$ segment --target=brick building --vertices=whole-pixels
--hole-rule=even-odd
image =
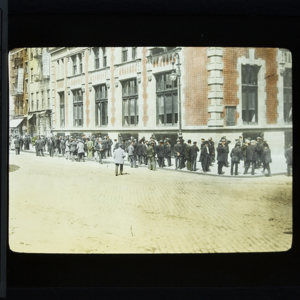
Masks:
[[[166,135],[174,142],[179,131],[180,115],[179,101],[181,100],[181,119],[183,138],[198,141],[202,138],[212,137],[216,142],[223,134],[232,141],[240,135],[253,138],[262,135],[269,143],[273,153],[282,154],[285,148],[292,138],[292,61],[291,54],[287,49],[267,48],[169,47],[82,47],[72,48],[62,47],[43,50],[50,53],[51,64],[49,85],[38,90],[46,92],[49,105],[44,109],[48,119],[46,134],[51,129],[53,133],[69,135],[73,133],[98,134],[109,134],[111,138],[123,139],[131,136],[148,138],[153,134],[159,139]],[[30,103],[35,100],[36,91],[32,94],[34,84],[30,84]],[[182,75],[173,81],[171,75],[173,68]],[[30,110],[34,113],[39,110]]]

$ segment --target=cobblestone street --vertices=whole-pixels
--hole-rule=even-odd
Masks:
[[[271,177],[245,177],[200,176],[191,172],[177,172],[166,170],[150,171],[146,168],[131,168],[125,164],[123,176],[114,176],[114,163],[72,162],[61,157],[37,157],[34,153],[24,152],[17,156],[11,151],[9,164],[20,168],[9,173],[9,243],[11,250],[19,252],[42,253],[195,253],[285,251],[291,248],[292,240],[292,178],[285,175],[278,175]]]

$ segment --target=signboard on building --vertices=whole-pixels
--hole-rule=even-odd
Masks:
[[[43,72],[43,76],[47,78],[50,77],[50,53],[43,53],[42,58]]]
[[[21,94],[22,92],[23,94],[23,76],[24,72],[23,68],[18,68],[18,75],[17,88],[17,92]]]

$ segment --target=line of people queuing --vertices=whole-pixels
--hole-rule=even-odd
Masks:
[[[210,172],[210,168],[217,160],[219,176],[223,174],[223,167],[229,167],[229,160],[231,160],[230,175],[238,175],[238,166],[242,160],[244,163],[244,170],[243,174],[247,174],[251,167],[251,175],[254,175],[255,170],[263,166],[263,173],[267,170],[267,176],[271,176],[270,162],[272,164],[271,151],[267,142],[261,137],[257,137],[257,140],[252,140],[248,137],[244,142],[242,136],[235,140],[235,144],[231,152],[228,145],[232,142],[224,136],[219,140],[217,147],[211,137],[206,140],[202,137],[200,147],[198,147],[197,142],[189,140],[185,143],[184,139],[179,138],[176,143],[172,148],[170,140],[166,137],[158,142],[153,134],[148,141],[144,137],[138,141],[132,137],[126,141],[124,138],[120,143],[116,140],[112,141],[109,136],[99,137],[92,136],[87,138],[84,134],[81,137],[77,136],[54,136],[50,137],[40,136],[34,137],[32,140],[30,136],[20,137],[14,137],[9,145],[14,144],[16,154],[20,154],[20,150],[24,145],[24,150],[29,150],[29,146],[31,142],[34,144],[37,156],[44,156],[44,151],[48,151],[51,157],[57,156],[60,154],[73,161],[79,161],[94,160],[102,164],[104,159],[112,156],[116,149],[120,148],[125,152],[119,155],[118,161],[122,161],[121,157],[127,157],[131,167],[136,168],[141,164],[148,165],[149,170],[157,170],[157,164],[159,168],[172,166],[171,161],[171,156],[174,155],[175,159],[175,169],[180,170],[186,167],[189,171],[197,171],[197,162],[201,163],[203,173]],[[285,153],[288,172],[289,177],[292,165],[292,143],[289,148]],[[123,171],[123,164],[118,163],[121,167]],[[198,161],[198,152],[200,153]]]

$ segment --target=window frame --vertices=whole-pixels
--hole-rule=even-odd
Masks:
[[[99,69],[100,67],[100,48],[98,47],[94,47],[94,69]]]
[[[137,79],[136,78],[132,78],[121,82],[122,86],[122,126],[130,127],[131,126],[137,126],[139,122],[139,104]],[[130,104],[132,104],[130,103],[134,102],[133,107],[134,112],[132,115],[132,108]],[[125,112],[126,107],[127,108],[127,112]],[[126,122],[126,118],[127,116],[127,120]],[[133,121],[132,123],[132,119],[133,117]]]
[[[78,74],[77,65],[77,55],[74,55],[70,58],[72,58],[72,71],[73,75],[77,75]]]
[[[122,47],[122,54],[121,59],[122,57],[122,63],[124,63],[128,61],[128,47]]]
[[[66,93],[62,92],[57,93],[59,94],[60,112],[60,127],[65,127],[65,94]]]
[[[107,67],[107,47],[102,47],[103,59],[103,68],[106,67]]]
[[[83,127],[84,122],[83,109],[83,94],[81,89],[77,89],[72,91],[73,97],[73,126],[76,127]],[[79,124],[79,121],[80,119],[82,124]],[[81,119],[79,118],[79,114],[82,118]],[[78,91],[78,95],[77,93]]]
[[[171,72],[165,72],[156,75],[156,104],[157,126],[175,126],[179,123],[178,93],[177,78],[174,82],[170,78]],[[167,107],[168,105],[166,101],[168,100],[167,97],[171,95],[171,104],[172,110],[171,114],[172,122],[168,122],[168,118]],[[160,114],[160,103],[163,97],[163,114]],[[176,107],[176,101],[177,103],[177,110]],[[163,116],[163,118],[160,117]]]
[[[258,120],[259,122],[258,115],[258,74],[260,67],[259,65],[255,65],[245,64],[241,66],[241,88],[242,92],[241,96],[241,116],[243,124],[244,125],[258,125]],[[247,79],[244,76],[243,68],[247,68],[254,70],[256,79],[254,83],[250,83],[242,82]],[[255,107],[254,111],[255,115],[255,121],[251,123],[250,117],[250,113],[251,109],[249,108],[250,100],[250,95],[252,92],[255,96],[254,103],[255,103]],[[244,121],[243,115],[243,111],[247,111],[245,113],[245,119]],[[247,74],[248,78],[249,78],[251,74],[249,74],[251,73]],[[246,106],[246,109],[243,109],[244,105]],[[243,95],[245,94],[246,93],[245,99]]]
[[[107,88],[106,84],[102,84],[94,87],[95,93],[95,126],[100,127],[104,127],[108,125],[108,103]],[[103,108],[105,113],[104,114],[104,119],[102,113]],[[100,110],[100,115],[99,112],[99,108]]]

